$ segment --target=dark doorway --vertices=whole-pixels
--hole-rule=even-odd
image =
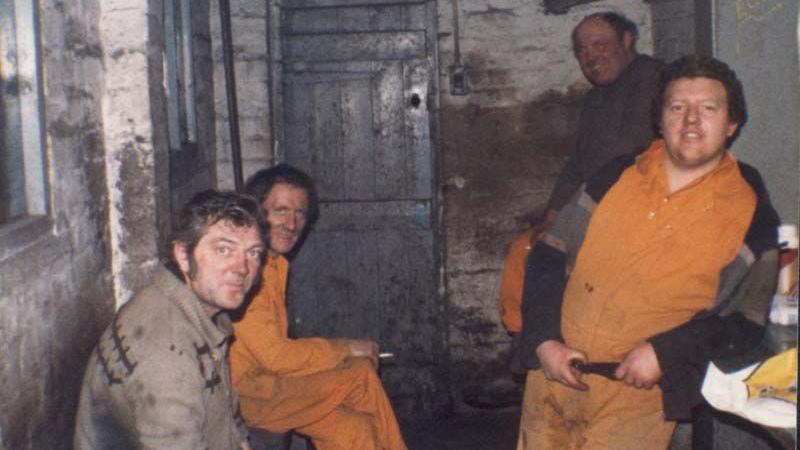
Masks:
[[[292,264],[289,297],[294,333],[299,336],[368,337],[396,355],[394,362],[381,368],[385,385],[400,414],[429,412],[446,402],[446,356],[443,302],[438,292],[439,268],[437,246],[434,165],[430,106],[435,94],[435,2],[419,1],[294,0],[281,6],[280,35],[282,58],[279,111],[282,135],[278,148],[282,159],[309,172],[316,179],[321,201],[321,217]]]

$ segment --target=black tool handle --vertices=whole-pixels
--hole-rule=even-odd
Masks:
[[[617,362],[597,362],[589,363],[578,360],[573,360],[570,365],[583,373],[587,373],[599,375],[607,378],[611,380],[616,381],[614,374],[619,365]]]

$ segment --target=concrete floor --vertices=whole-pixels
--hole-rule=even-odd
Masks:
[[[436,420],[406,422],[401,425],[409,450],[515,450],[516,444],[520,414],[520,408],[511,407],[498,410],[479,410],[472,412],[456,414]]]
[[[476,410],[466,413],[456,414],[436,420],[405,422],[401,424],[409,450],[515,450],[519,424],[520,412],[519,406],[496,410]],[[714,439],[713,450],[784,450],[796,448],[794,443],[783,445],[761,429],[731,416],[721,416],[714,421]],[[691,450],[691,428],[687,423],[677,430],[669,450]],[[780,432],[783,438],[792,441],[790,431]]]

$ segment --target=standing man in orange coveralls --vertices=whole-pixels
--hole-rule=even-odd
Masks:
[[[261,288],[247,308],[242,319],[234,324],[235,340],[231,348],[231,368],[233,384],[240,394],[241,411],[248,425],[276,432],[294,430],[311,438],[318,450],[406,450],[405,444],[392,408],[376,372],[378,362],[376,342],[364,340],[309,338],[289,339],[285,296],[289,267],[285,255],[292,251],[308,225],[316,219],[318,209],[316,193],[311,178],[296,168],[282,164],[257,172],[247,182],[244,190],[258,200],[270,226],[270,244],[263,271]]]
[[[689,418],[691,409],[701,402],[700,385],[708,362],[744,354],[761,342],[772,289],[751,290],[743,286],[774,286],[775,264],[761,257],[775,245],[776,217],[752,168],[736,161],[726,150],[746,119],[744,94],[735,73],[724,63],[705,57],[684,57],[664,67],[652,113],[662,137],[638,157],[624,156],[614,160],[587,181],[583,190],[562,210],[552,227],[538,241],[528,257],[522,307],[523,321],[520,358],[529,370],[525,389],[518,450],[667,449],[677,419]],[[609,370],[583,373],[575,361],[618,364]]]

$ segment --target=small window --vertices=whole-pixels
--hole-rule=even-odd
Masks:
[[[40,79],[40,55],[38,41],[38,24],[36,3],[28,0],[0,1],[0,225],[31,216],[47,214],[42,121],[42,105]]]
[[[191,0],[166,0],[164,4],[165,56],[164,60],[165,70],[165,85],[167,100],[169,141],[171,152],[177,152],[197,144],[197,127],[195,109],[192,33],[191,18]]]

